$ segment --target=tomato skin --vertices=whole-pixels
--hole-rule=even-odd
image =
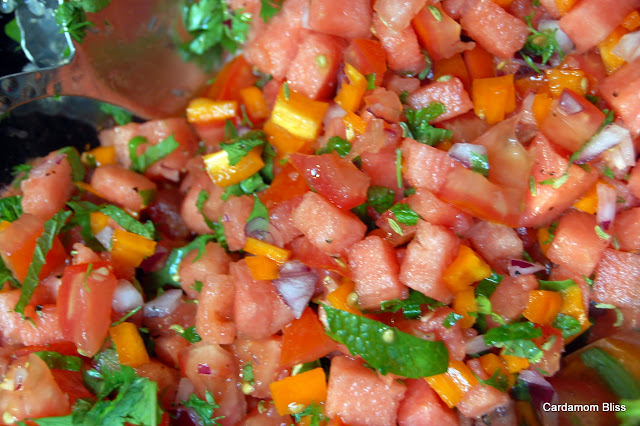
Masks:
[[[95,262],[95,263],[72,265],[65,268],[62,278],[62,283],[59,290],[57,305],[58,307],[60,326],[66,339],[75,343],[80,354],[90,357],[97,353],[106,337],[111,321],[111,302],[117,281],[108,262]]]
[[[290,161],[305,177],[310,186],[337,206],[343,209],[350,209],[366,202],[366,195],[370,180],[368,176],[360,171],[351,162],[344,160],[335,154],[307,155],[294,153],[290,157]]]

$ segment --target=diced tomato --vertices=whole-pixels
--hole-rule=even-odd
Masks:
[[[463,12],[461,22],[462,28],[477,42],[481,44],[483,48],[497,57],[506,59],[511,57],[524,46],[529,30],[525,23],[507,12],[494,2],[490,0],[474,0]]]
[[[309,307],[307,307],[300,318],[294,320],[283,328],[282,341],[282,351],[280,355],[280,364],[284,367],[316,360],[337,349],[337,343],[326,335],[324,327],[318,318],[317,314]]]
[[[363,238],[367,227],[351,212],[341,210],[321,195],[308,191],[300,204],[293,212],[294,225],[308,238],[310,242],[323,252],[330,255],[339,255]]]
[[[416,35],[413,28],[409,27],[399,31],[395,31],[390,28],[381,20],[379,16],[374,15],[373,20],[373,25],[377,35],[386,53],[389,68],[397,72],[413,76],[417,76],[426,66],[426,61],[420,49]]]
[[[381,376],[362,365],[361,361],[352,359],[344,356],[340,356],[332,359],[329,377],[327,400],[325,406],[325,412],[329,417],[338,416],[347,424],[385,425],[396,424],[398,407],[405,392],[405,386],[400,384],[391,376]],[[375,411],[371,409],[370,404],[373,399],[377,402]]]
[[[607,303],[619,307],[623,314],[626,327],[631,328],[638,327],[640,320],[638,313],[640,306],[640,287],[634,284],[640,280],[640,260],[635,253],[627,253],[605,248],[602,259],[597,268],[593,288],[593,299],[600,303]]]
[[[344,62],[352,65],[363,75],[376,74],[376,83],[380,84],[387,69],[386,57],[386,53],[380,42],[375,40],[361,39],[354,39],[347,48],[344,53]]]
[[[309,4],[309,28],[318,32],[337,36],[349,39],[354,38],[363,38],[369,35],[371,23],[370,0],[353,0],[349,1],[337,0],[311,0]]]
[[[239,55],[231,61],[226,64],[217,74],[214,82],[207,89],[205,93],[208,98],[219,100],[234,100],[240,103],[241,99],[239,93],[241,89],[251,86],[257,81],[257,77],[252,72],[251,66],[243,56]]]
[[[286,76],[290,88],[302,94],[311,99],[325,99],[331,97],[336,88],[336,78],[339,66],[342,62],[342,52],[347,43],[337,37],[324,34],[310,33],[302,40],[297,53],[289,67]]]
[[[596,45],[607,37],[625,18],[631,12],[640,6],[637,0],[581,0],[559,20],[559,26],[575,44],[578,51],[583,52],[588,50]],[[590,22],[588,26],[583,25],[586,22]]]
[[[460,40],[461,28],[460,24],[450,17],[442,8],[439,4],[429,6],[435,7],[439,10],[440,14],[438,18],[426,7],[422,8],[412,21],[412,24],[422,46],[426,48],[431,58],[435,61],[452,57],[452,56],[465,50],[473,49],[476,43],[470,42],[463,42]]]
[[[277,292],[274,286],[269,281],[258,281],[253,279],[244,260],[230,264],[230,272],[235,288],[233,318],[239,334],[247,338],[258,339],[267,337],[277,332],[285,325],[292,321],[294,317],[292,310],[287,306]]]
[[[398,425],[407,426],[425,424],[436,424],[444,426],[454,426],[459,424],[458,420],[453,410],[447,407],[436,393],[425,380],[421,379],[406,379],[407,389],[404,399],[401,402],[398,411]]]
[[[392,30],[398,32],[404,30],[410,25],[411,21],[421,9],[424,4],[424,1],[418,0],[402,1],[394,0],[378,0],[374,3],[373,8],[380,18],[382,22]]]
[[[640,104],[637,100],[637,94],[640,90],[640,57],[634,61],[623,66],[610,76],[605,79],[599,88],[600,92],[605,100],[614,108],[616,112],[622,119],[630,131],[636,136],[640,134]]]
[[[368,176],[357,169],[353,163],[342,159],[337,154],[307,155],[295,153],[289,156],[291,162],[305,177],[310,187],[327,198],[338,207],[345,209],[350,209],[366,201],[366,195],[370,180]]]
[[[23,282],[27,274],[28,269],[31,263],[38,238],[41,236],[44,230],[44,220],[36,216],[24,212],[16,221],[12,222],[4,230],[0,231],[0,252],[4,262],[13,272],[19,281]],[[47,254],[39,278],[43,279],[52,272],[62,265],[66,259],[66,253],[59,239],[55,236],[51,250]]]
[[[538,288],[538,283],[534,275],[525,275],[515,278],[505,275],[490,298],[493,312],[497,313],[506,320],[515,320],[525,309],[528,302],[530,290]]]
[[[435,81],[422,87],[408,97],[407,102],[410,107],[417,110],[427,107],[432,102],[439,102],[445,105],[445,112],[432,121],[436,123],[461,115],[469,111],[473,108],[473,104],[460,79],[456,77],[454,77],[446,81]]]
[[[60,388],[68,397],[70,406],[71,405],[72,407],[76,400],[82,398],[92,398],[93,396],[86,388],[83,382],[82,373],[78,371],[71,371],[67,370],[53,369],[51,372],[56,382]]]
[[[604,114],[596,107],[583,97],[568,89],[564,89],[563,93],[560,98],[552,103],[549,112],[541,125],[540,129],[544,134],[550,140],[572,152],[579,150],[595,133],[603,122],[605,118]],[[578,103],[584,109],[577,113],[573,113],[567,112],[563,106],[561,101],[563,97],[567,97]]]
[[[423,221],[419,221],[416,236],[409,244],[400,268],[400,281],[409,287],[437,300],[447,303],[451,301],[453,295],[441,278],[445,269],[454,259],[458,250],[459,242],[454,233],[441,226],[435,226]]]
[[[236,327],[232,320],[233,315],[234,287],[234,283],[228,275],[213,274],[209,274],[205,276],[198,300],[198,305],[196,317],[196,330],[203,340],[208,343],[227,344],[232,344],[236,337]]]
[[[284,339],[280,336],[275,335],[259,340],[238,340],[233,347],[236,355],[241,365],[251,364],[254,378],[254,389],[249,395],[259,398],[267,398],[271,396],[269,386],[273,382],[277,380],[283,372],[284,368],[280,365],[281,351]]]
[[[99,351],[106,336],[111,322],[111,303],[103,303],[112,299],[116,283],[110,264],[106,262],[94,262],[96,263],[72,265],[65,268],[62,278],[62,283],[59,291],[57,304],[59,313],[60,326],[66,338],[76,343],[79,353],[91,357]]]

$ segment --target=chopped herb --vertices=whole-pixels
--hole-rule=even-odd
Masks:
[[[45,261],[47,255],[51,249],[55,238],[62,229],[67,220],[72,213],[69,211],[59,211],[54,217],[46,221],[44,225],[44,230],[41,236],[37,239],[32,260],[28,268],[26,276],[22,284],[20,297],[15,307],[15,311],[24,316],[24,311],[30,300],[39,282],[39,276]]]
[[[538,192],[536,182],[533,176],[529,176],[529,190],[531,195],[533,196],[537,196]]]
[[[557,340],[557,336],[555,335],[551,335],[547,341],[546,341],[541,345],[541,349],[545,351],[549,351],[553,347]]]
[[[559,313],[552,323],[553,327],[560,330],[564,339],[571,337],[580,333],[581,329],[581,325],[578,320],[571,316]]]
[[[183,407],[191,408],[200,419],[199,424],[203,426],[221,426],[217,421],[223,418],[223,416],[213,417],[213,412],[220,407],[215,401],[214,397],[207,389],[205,392],[205,400],[201,399],[193,393],[189,396],[188,400],[182,402]]]
[[[191,326],[185,329],[181,326],[177,324],[174,324],[168,328],[174,331],[179,335],[191,343],[195,343],[201,341],[202,339],[195,329],[195,326]]]
[[[79,226],[82,238],[85,244],[94,251],[104,251],[105,249],[99,241],[94,236],[91,228],[90,213],[99,211],[99,207],[92,203],[87,201],[67,201],[67,206],[73,210],[73,215],[66,228],[71,228]]]
[[[132,122],[132,114],[125,109],[111,104],[105,103],[101,103],[100,107],[100,111],[108,115],[112,116],[117,125],[124,125]]]
[[[605,240],[607,241],[611,239],[611,235],[607,233],[602,229],[600,225],[595,225],[594,230],[596,231],[595,232],[600,239]]]
[[[116,321],[111,324],[111,327],[114,327],[124,322],[132,316],[142,309],[142,306],[138,306],[127,313],[122,317]]]
[[[330,337],[346,346],[353,355],[360,355],[366,363],[380,371],[382,374],[391,373],[410,378],[419,378],[444,373],[448,367],[448,350],[442,341],[427,341],[408,334],[377,321],[324,305],[329,329],[327,333]]]
[[[197,280],[195,280],[193,285],[190,287],[193,288],[196,292],[200,293],[202,289],[203,285],[203,284],[201,281]]]
[[[405,236],[401,227],[394,219],[390,218],[387,219],[389,225],[392,229],[395,232],[399,235],[401,236]]]
[[[263,20],[266,23],[276,14],[281,10],[283,0],[261,0],[261,7],[259,15]]]
[[[248,362],[250,363],[245,363],[242,367],[242,377],[244,381],[252,385],[254,384],[255,380],[252,363]]]
[[[596,106],[600,103],[601,99],[600,97],[593,95],[589,94],[585,94],[585,98],[591,103]]]
[[[565,170],[565,173],[559,177],[546,179],[537,183],[544,185],[550,185],[555,189],[556,189],[563,185],[569,179],[569,175]],[[567,166],[570,167],[571,163]]]
[[[324,415],[323,408],[321,405],[313,402],[306,407],[301,412],[293,414],[294,419],[297,424],[308,424],[303,422],[303,418],[308,417],[308,422],[309,426],[318,426],[330,420],[327,416]]]
[[[239,137],[236,127],[230,119],[226,119],[228,120],[225,120],[224,133],[225,140],[234,139]]]
[[[330,137],[325,147],[319,150],[317,154],[322,154],[335,152],[341,157],[346,156],[351,150],[351,144],[346,140],[338,136]]]
[[[476,297],[481,296],[488,298],[491,296],[503,278],[503,276],[492,271],[490,276],[482,280],[476,285],[475,292]]]
[[[254,193],[254,203],[252,211],[250,215],[247,220],[248,223],[255,218],[262,218],[268,221],[269,219],[269,212],[267,208],[258,197]]]
[[[600,348],[596,347],[591,347],[579,355],[586,366],[595,370],[599,376],[618,397],[628,399],[640,399],[640,384],[633,374],[632,374],[615,358]]]
[[[260,170],[260,174],[267,182],[271,183],[274,180],[273,165],[276,155],[276,151],[269,143],[265,143],[262,154],[262,157],[264,164],[263,168]]]
[[[2,258],[0,256],[0,289],[7,281],[14,288],[19,288],[21,285],[17,279],[13,275],[13,274],[5,264]]]
[[[594,283],[594,279],[590,277],[584,276],[583,277],[585,281],[589,286],[589,287],[593,287]]]
[[[601,303],[599,303],[595,305],[595,307],[601,309],[610,309],[615,311],[616,315],[616,321],[613,325],[616,327],[621,327],[624,322],[624,317],[622,311],[617,307],[611,304]]]
[[[437,22],[442,22],[443,18],[441,11],[436,7],[432,5],[428,5],[427,7],[429,11]]]
[[[22,39],[19,27],[17,23],[17,19],[14,18],[6,24],[4,28],[5,35],[20,45]]]
[[[283,84],[283,92],[285,100],[288,101],[290,100],[290,89],[289,85],[287,81],[286,80]]]
[[[555,221],[551,223],[547,229],[548,234],[548,238],[542,243],[544,244],[551,244],[551,243],[555,237],[555,232],[558,226],[558,221]]]
[[[142,144],[147,144],[147,139],[141,136],[137,136],[131,139],[128,144],[128,148],[131,161],[131,169],[139,173],[143,173],[154,163],[168,156],[180,146],[172,134],[161,142],[155,145],[148,144],[146,150],[140,155],[137,154],[137,148]]]
[[[141,198],[143,206],[148,206],[155,201],[156,195],[156,190],[154,189],[148,189],[144,190],[139,190],[139,194]]]
[[[75,182],[80,182],[84,180],[85,174],[85,169],[77,149],[74,147],[68,147],[70,146],[59,149],[57,152],[59,154],[65,155],[67,160],[71,166],[72,172],[72,180]]]
[[[227,153],[229,165],[233,166],[239,163],[241,159],[247,155],[252,150],[256,147],[261,146],[265,144],[265,134],[261,131],[251,131],[243,136],[233,140],[228,143],[224,143],[220,144],[221,148]]]
[[[543,65],[547,63],[551,56],[556,52],[562,60],[564,57],[564,53],[561,48],[556,39],[556,29],[548,29],[541,31],[535,29],[532,24],[533,13],[532,13],[524,18],[531,32],[531,33],[527,38],[524,47],[522,48],[522,52],[541,57]]]
[[[113,219],[118,224],[128,231],[142,236],[149,239],[153,240],[155,235],[155,228],[152,221],[148,220],[143,224],[115,205],[104,205],[99,211]]]
[[[396,220],[403,225],[407,225],[411,226],[416,225],[418,221],[421,217],[414,211],[411,208],[408,204],[404,203],[396,203],[393,207],[389,208],[394,215]]]
[[[486,385],[491,386],[497,389],[502,392],[507,392],[509,387],[508,380],[507,376],[502,373],[498,368],[494,373],[489,379],[483,380],[473,373],[475,377],[482,385]]]
[[[471,170],[480,174],[486,177],[488,177],[489,172],[489,168],[488,157],[485,155],[478,154],[472,151],[471,154]]]
[[[12,185],[14,189],[17,189],[22,181],[28,179],[30,172],[33,168],[33,166],[29,164],[21,164],[13,167],[11,172],[12,176],[17,177],[14,181]]]
[[[209,219],[205,214],[203,210],[205,204],[209,197],[207,190],[202,189],[198,195],[196,202],[196,206],[204,221],[207,226],[212,230],[216,230],[218,225]]]
[[[449,328],[456,324],[459,320],[463,318],[463,316],[455,313],[456,312],[452,312],[447,315],[443,322],[443,325],[445,328]]]
[[[575,281],[571,279],[566,279],[568,280],[554,281],[538,280],[540,290],[557,291],[561,291],[566,289],[574,285],[576,285]]]
[[[22,197],[17,195],[0,199],[0,220],[10,222],[17,220],[21,216],[23,212],[21,204]]]
[[[232,196],[252,195],[253,194],[261,191],[267,188],[267,186],[264,181],[262,177],[259,173],[257,173],[237,184],[231,185],[226,188],[225,191],[221,197],[222,200],[225,201]]]
[[[55,11],[55,16],[57,24],[61,27],[61,32],[67,32],[76,42],[81,43],[86,36],[86,29],[95,25],[87,20],[86,13],[97,13],[109,4],[111,0],[71,0],[62,2]]]
[[[417,76],[418,79],[422,81],[426,80],[431,74],[432,72],[432,61],[427,51],[426,50],[422,50],[423,55],[425,60],[425,67]]]
[[[538,361],[543,357],[543,351],[530,340],[542,336],[542,330],[536,327],[532,322],[523,322],[507,324],[488,330],[484,337],[485,344],[489,346],[500,347],[504,348],[504,354],[527,358],[534,363]]]
[[[416,290],[410,290],[408,298],[403,300],[397,299],[381,302],[381,312],[390,312],[394,313],[402,310],[405,317],[411,319],[419,318],[422,314],[422,305],[426,305],[431,310],[435,309],[439,307],[445,306],[443,303],[429,297]]]
[[[413,195],[416,193],[416,189],[413,187],[409,187],[404,190],[404,197],[409,197],[407,196]]]
[[[228,6],[227,2],[219,0],[186,0],[182,10],[182,16],[185,28],[193,39],[182,44],[181,49],[184,59],[194,61],[208,71],[221,63],[224,50],[234,54],[247,39],[251,15],[241,9],[234,11]]]
[[[382,186],[370,186],[367,191],[367,205],[371,206],[377,213],[382,213],[389,209],[393,205],[395,193],[392,189]]]
[[[395,162],[396,170],[396,177],[398,189],[403,187],[402,171],[403,169],[402,160],[402,152],[400,148],[396,148],[396,158]]]
[[[492,311],[492,307],[489,298],[483,295],[478,295],[475,300],[477,308],[476,314],[489,315],[493,320],[502,325],[506,324],[503,318],[499,315],[493,312]],[[473,314],[471,311],[469,314]]]
[[[437,102],[431,102],[427,107],[417,110],[407,107],[405,109],[405,113],[407,120],[408,137],[410,137],[418,142],[432,146],[437,145],[440,141],[452,139],[452,131],[447,129],[437,128],[428,123],[446,112],[444,104]]]
[[[374,73],[370,73],[365,76],[367,81],[367,90],[374,90],[376,87],[375,83],[376,79],[376,74]]]
[[[640,422],[640,399],[630,400],[632,399],[622,399],[619,401],[620,405],[625,405],[625,410],[616,412],[616,415],[621,422],[621,426],[637,426]]]
[[[603,175],[609,178],[614,179],[615,179],[615,177],[612,170],[610,169],[608,165],[605,164],[603,172]]]
[[[63,355],[57,352],[51,351],[39,351],[33,353],[41,358],[46,363],[49,368],[54,369],[58,369],[72,371],[80,371],[83,365],[82,359],[76,356]]]

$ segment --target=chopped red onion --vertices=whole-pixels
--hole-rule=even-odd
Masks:
[[[559,99],[559,105],[561,109],[569,115],[573,115],[582,112],[584,109],[578,100],[567,90],[563,90],[563,91]]]
[[[448,155],[462,163],[466,168],[471,168],[472,164],[472,153],[483,156],[487,156],[487,148],[482,145],[473,144],[469,143],[454,143],[448,151]]]
[[[629,168],[635,165],[636,161],[636,155],[634,145],[629,131],[619,126],[616,126],[621,128],[616,130],[621,136],[621,142],[613,148],[606,151],[603,156],[607,164],[618,178],[622,177],[628,172]]]
[[[547,411],[543,410],[543,404],[548,403],[555,403],[558,399],[557,393],[551,384],[540,375],[537,371],[529,370],[523,370],[517,377],[527,383],[528,390],[531,397],[531,403],[543,420],[543,424],[557,424],[557,422],[553,415],[558,413],[547,413]]]
[[[510,277],[518,277],[522,275],[528,275],[533,274],[540,271],[545,270],[544,266],[538,263],[534,263],[519,259],[511,259],[509,263],[508,270]]]
[[[293,311],[295,318],[300,318],[312,297],[315,292],[315,286],[318,276],[316,271],[297,261],[288,261],[280,269],[280,277],[272,282],[278,292],[285,302]]]
[[[110,249],[112,242],[113,232],[114,234],[114,230],[113,228],[109,226],[105,226],[102,230],[95,234],[95,237],[101,245],[107,249]]]
[[[598,223],[605,231],[609,229],[616,215],[616,206],[617,194],[614,188],[606,184],[598,183],[596,187],[598,196],[597,219]]]
[[[479,335],[467,340],[465,347],[465,352],[468,354],[473,354],[477,353],[482,352],[489,349],[489,346],[487,346],[484,339],[484,335]]]
[[[198,374],[209,375],[211,374],[211,369],[209,365],[207,364],[198,364],[198,366],[197,370]]]
[[[269,221],[263,217],[255,217],[246,224],[245,229],[245,235],[248,237],[254,238],[268,243],[273,245],[273,238],[269,230]]]
[[[623,35],[616,45],[612,50],[612,53],[630,63],[632,62],[640,56],[640,31],[636,31]]]
[[[630,142],[631,140],[630,132],[626,129],[614,123],[608,125],[590,140],[580,154],[575,162],[578,164],[584,163],[596,157],[602,153],[620,144],[624,140],[628,138]]]
[[[117,284],[113,294],[112,305],[113,310],[119,313],[128,312],[144,304],[143,298],[139,291],[134,287],[132,283],[124,279],[120,279]]]
[[[177,308],[182,297],[182,290],[178,289],[172,289],[165,292],[158,297],[146,303],[145,304],[143,309],[145,317],[163,317],[172,313]]]
[[[169,249],[165,246],[158,244],[153,255],[143,260],[140,267],[145,273],[157,271],[161,269],[164,265],[167,257],[169,253]]]

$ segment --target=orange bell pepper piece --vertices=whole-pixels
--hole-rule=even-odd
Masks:
[[[238,113],[238,103],[235,101],[216,101],[206,98],[194,98],[189,104],[186,109],[187,121],[193,124],[204,124],[223,121],[235,118]]]
[[[550,233],[548,227],[544,227],[542,228],[538,228],[536,235],[537,236],[537,240],[540,246],[542,252],[546,255],[546,253],[550,246],[551,242],[549,239],[550,237]]]
[[[511,3],[515,0],[491,0],[495,3],[504,8],[506,8],[511,5]]]
[[[514,75],[510,74],[499,77],[474,79],[472,83],[472,97],[474,105],[474,111],[476,115],[484,119],[490,124],[494,124],[504,119],[505,115],[514,111],[516,104],[515,96]]]
[[[327,387],[325,374],[323,368],[318,368],[293,376],[289,377],[273,382],[269,386],[271,395],[277,411],[281,415],[292,414],[291,407],[307,406],[313,403],[319,404],[325,402],[327,395]]]
[[[475,318],[468,313],[477,311],[477,304],[475,298],[475,293],[474,288],[469,287],[467,289],[457,292],[453,301],[452,306],[453,311],[459,315],[464,317],[458,321],[462,328],[470,328],[475,322]]]
[[[114,146],[100,146],[93,149],[83,153],[82,158],[85,159],[88,157],[93,158],[93,159],[98,167],[109,164],[115,164],[116,161],[115,148]]]
[[[349,112],[343,117],[343,121],[346,127],[346,135],[348,141],[352,141],[358,135],[364,134],[366,130],[367,126],[367,122],[358,115],[353,112]]]
[[[559,313],[570,316],[578,320],[581,326],[581,333],[591,326],[588,315],[588,311],[584,305],[582,297],[582,291],[578,285],[572,285],[561,291],[562,297],[562,304]],[[566,339],[565,340],[565,345],[569,343],[576,338],[580,334],[577,334]]]
[[[455,293],[468,289],[472,284],[490,276],[491,274],[491,268],[484,260],[469,247],[461,244],[457,256],[451,264],[444,271],[442,277],[443,282]]]
[[[280,265],[281,265],[288,260],[291,254],[290,250],[283,249],[260,240],[248,236],[243,250],[248,253],[258,256],[260,255],[265,256]]]
[[[500,356],[504,361],[510,374],[514,374],[519,372],[529,367],[530,363],[529,363],[528,359],[520,357],[505,354],[501,352]]]
[[[600,183],[605,183],[602,181],[597,181],[581,198],[574,202],[573,207],[577,209],[591,214],[596,214],[598,205],[597,184]]]
[[[424,378],[435,391],[450,409],[458,404],[466,392],[478,382],[471,371],[464,362],[460,361],[450,360],[447,372]]]
[[[347,62],[344,66],[344,71],[346,79],[341,86],[334,100],[337,104],[341,106],[345,111],[352,112],[357,110],[367,89],[368,84],[366,78],[354,67]]]
[[[262,255],[256,256],[248,256],[244,258],[254,280],[273,280],[278,278],[279,276],[278,264],[274,261],[267,257]]]
[[[523,313],[524,317],[534,323],[544,325],[550,325],[560,311],[562,304],[562,297],[560,293],[554,291],[542,290],[531,290],[529,293],[529,298],[527,306]]]
[[[260,148],[254,148],[237,163],[233,167],[229,164],[227,152],[223,150],[203,156],[206,170],[213,183],[224,188],[231,185],[239,183],[256,173],[265,166],[261,156],[261,152]]]
[[[315,101],[308,98],[290,89],[287,100],[283,86],[279,92],[274,105],[270,120],[275,124],[283,128],[296,137],[306,140],[314,140],[317,138],[321,128],[323,119],[329,104],[325,102]]]
[[[240,90],[240,97],[245,107],[247,114],[254,124],[264,121],[269,115],[269,110],[262,92],[257,86],[250,86]]]
[[[623,36],[629,32],[623,26],[619,26],[611,32],[607,38],[598,44],[602,61],[604,64],[608,74],[612,74],[616,70],[626,63],[624,59],[614,54],[612,50],[618,43]]]
[[[120,264],[133,267],[138,267],[146,257],[150,256],[155,252],[156,242],[143,236],[120,229],[116,229],[113,234],[111,252],[113,260]]]
[[[532,107],[532,111],[537,122],[538,126],[540,126],[549,112],[553,101],[553,99],[549,97],[548,93],[539,93],[535,95]]]
[[[205,97],[217,100],[226,100],[241,101],[239,94],[241,89],[254,85],[259,79],[253,74],[252,65],[247,62],[243,55],[238,55],[231,61],[224,65],[222,69],[217,74],[214,82],[206,90]]]
[[[494,57],[477,43],[474,49],[465,51],[463,54],[464,61],[466,65],[469,76],[472,79],[487,78],[495,77]]]
[[[578,0],[555,0],[555,3],[558,10],[561,15],[563,15],[569,11],[575,4]]]
[[[263,127],[264,132],[268,135],[269,142],[276,150],[279,154],[284,155],[291,153],[298,152],[307,144],[306,140],[296,137],[283,128],[275,124],[270,120],[268,120]]]
[[[109,329],[109,333],[115,345],[120,363],[131,367],[138,367],[144,364],[149,363],[150,359],[143,341],[135,324],[128,322],[124,322]]]
[[[90,225],[93,236],[97,234],[106,227],[109,221],[109,217],[103,213],[99,212],[90,212]]]
[[[466,90],[469,90],[471,86],[471,81],[465,62],[461,53],[454,55],[449,58],[442,59],[435,62],[433,66],[434,79],[449,75],[459,78],[462,82]]]
[[[489,354],[482,355],[479,359],[481,365],[485,372],[491,377],[495,374],[504,375],[507,379],[509,384],[509,388],[515,384],[515,376],[509,373],[509,371],[505,362],[501,357],[492,353],[487,353]]]
[[[640,27],[640,14],[638,10],[634,10],[626,16],[621,25],[623,27],[629,31],[633,31]]]
[[[337,348],[337,343],[327,336],[324,328],[313,309],[307,307],[300,318],[295,320],[283,327],[282,342],[282,349],[280,357],[280,364],[284,367],[289,367],[293,365],[314,361],[328,354]]]
[[[562,91],[566,88],[571,90],[583,96],[587,93],[588,87],[588,80],[584,72],[580,70],[558,69],[550,69],[545,71],[548,83],[549,91],[553,98],[557,98],[561,95]]]
[[[355,290],[355,286],[353,281],[344,277],[342,284],[333,291],[327,295],[327,299],[331,304],[335,308],[343,310],[356,315],[362,315],[362,312],[354,306],[349,300],[350,296]]]

